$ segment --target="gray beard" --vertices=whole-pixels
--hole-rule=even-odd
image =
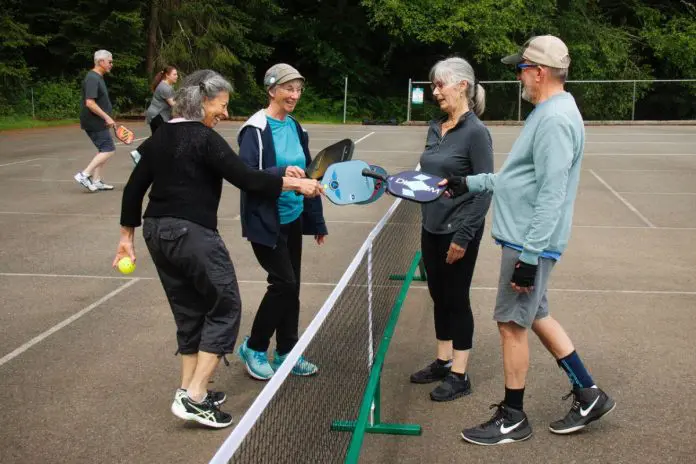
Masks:
[[[534,103],[533,98],[533,96],[529,93],[528,89],[524,86],[523,85],[522,95],[521,93],[521,98],[531,103]]]

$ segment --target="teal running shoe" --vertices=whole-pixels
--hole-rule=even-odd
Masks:
[[[254,351],[247,346],[248,336],[246,336],[242,344],[238,347],[237,354],[245,364],[247,370],[250,376],[259,380],[268,380],[273,376],[274,371],[269,362],[266,352]]]
[[[310,376],[314,375],[319,371],[318,366],[310,362],[304,358],[305,357],[301,355],[294,367],[292,368],[291,373],[298,376]],[[281,356],[274,350],[274,357],[271,362],[271,366],[275,372],[277,371],[285,360],[287,356],[287,354]]]

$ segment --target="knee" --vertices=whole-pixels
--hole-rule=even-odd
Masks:
[[[287,280],[279,280],[275,281],[269,286],[269,290],[270,290],[280,295],[287,296],[288,298],[297,297],[298,293],[299,283],[294,279],[289,279]]]
[[[498,322],[498,327],[501,339],[506,340],[518,340],[523,339],[526,335],[526,329],[513,322]]]

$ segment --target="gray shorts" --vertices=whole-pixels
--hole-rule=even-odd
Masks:
[[[88,136],[95,146],[100,153],[106,153],[115,151],[115,146],[109,129],[103,129],[105,130],[93,131],[85,131]]]
[[[550,275],[555,264],[555,260],[540,257],[533,291],[527,294],[518,294],[511,288],[510,281],[521,252],[503,245],[502,252],[500,274],[496,304],[494,312],[494,320],[501,322],[513,322],[525,328],[530,328],[535,320],[543,318],[549,315],[547,295],[547,288]]]

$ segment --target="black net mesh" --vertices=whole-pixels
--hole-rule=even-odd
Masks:
[[[330,430],[334,420],[356,420],[369,375],[369,351],[370,337],[368,311],[368,259],[366,254],[335,303],[331,311],[303,354],[320,366],[319,375],[307,378],[289,375],[249,432],[235,454],[229,458],[229,463],[323,463],[342,462],[351,438],[351,433]],[[372,338],[375,353],[403,282],[390,279],[390,275],[406,273],[420,245],[420,206],[414,203],[401,202],[373,241],[372,252]]]

